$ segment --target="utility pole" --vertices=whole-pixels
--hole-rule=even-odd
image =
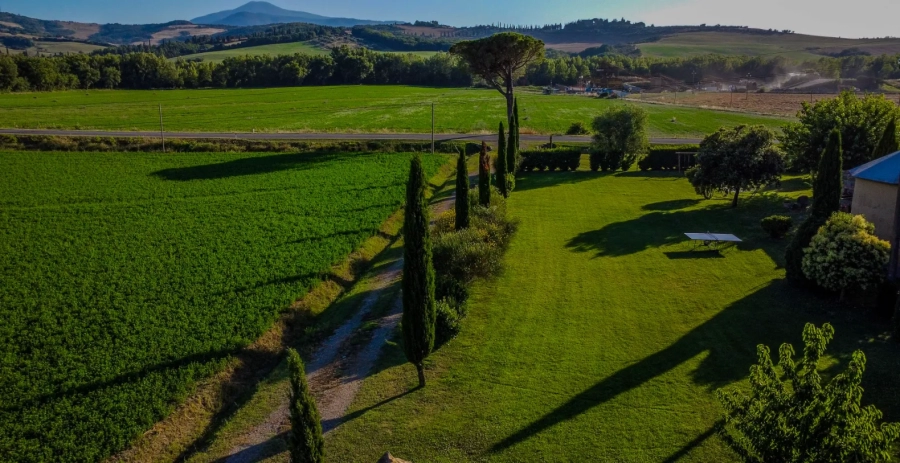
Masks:
[[[432,103],[431,114],[432,121],[431,140],[431,152],[433,156],[435,153],[435,105],[436,104]]]
[[[164,131],[163,120],[161,104],[159,106],[160,132],[162,143],[162,148],[164,154],[166,152],[165,145]]]

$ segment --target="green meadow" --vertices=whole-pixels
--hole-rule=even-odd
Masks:
[[[200,132],[286,132],[425,133],[431,131],[431,108],[435,105],[435,129],[441,133],[494,133],[503,117],[506,100],[495,90],[398,86],[335,86],[264,89],[142,91],[77,91],[45,93],[9,94],[0,99],[0,128],[39,128],[158,131],[160,127],[159,110],[161,105],[165,130]],[[522,133],[563,134],[575,121],[588,124],[605,109],[624,102],[577,96],[548,96],[529,89],[521,89],[519,93]],[[774,128],[782,126],[788,119],[731,112],[648,104],[644,106],[650,114],[650,135],[654,137],[701,137],[722,127],[743,124],[761,124]]]
[[[879,405],[888,420],[900,420],[900,397],[894,392],[900,359],[900,347],[880,336],[889,329],[887,322],[862,309],[791,287],[785,282],[782,259],[785,242],[772,240],[759,227],[760,218],[783,210],[782,198],[810,194],[803,178],[789,178],[780,190],[756,195],[732,210],[726,199],[701,200],[682,175],[634,172],[605,174],[581,171],[573,173],[539,173],[520,175],[509,203],[510,212],[522,222],[505,261],[506,270],[498,279],[476,283],[461,335],[430,357],[427,387],[418,390],[415,372],[396,343],[386,346],[373,376],[367,379],[342,425],[325,438],[331,461],[374,461],[386,450],[412,462],[475,462],[570,461],[723,462],[739,460],[713,430],[723,413],[713,394],[717,388],[744,387],[758,344],[768,345],[776,352],[780,343],[790,342],[799,347],[803,324],[831,322],[837,331],[823,366],[830,375],[845,366],[851,350],[862,349],[868,357],[864,402]],[[736,233],[744,242],[720,253],[693,250],[682,234],[690,231]],[[273,461],[286,461],[284,453]]]

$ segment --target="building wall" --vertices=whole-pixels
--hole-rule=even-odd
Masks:
[[[856,179],[852,207],[852,214],[862,215],[876,226],[876,234],[879,238],[890,241],[893,235],[894,215],[897,197],[897,186],[861,179]]]

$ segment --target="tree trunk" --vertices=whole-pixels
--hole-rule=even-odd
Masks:
[[[732,203],[732,208],[736,208],[737,207],[740,193],[740,187],[739,187],[735,190],[735,194]]]
[[[426,380],[424,372],[424,364],[420,363],[416,365],[418,375],[419,383],[419,387],[423,389],[426,385]]]
[[[506,84],[506,94],[505,94],[507,101],[507,126],[512,127],[514,115],[514,101],[515,103],[513,77],[511,73],[505,76]]]

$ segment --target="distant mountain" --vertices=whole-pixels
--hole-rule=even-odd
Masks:
[[[254,26],[271,24],[303,22],[320,25],[339,27],[349,27],[359,25],[368,25],[391,24],[397,21],[376,21],[347,18],[340,18],[328,17],[300,11],[293,11],[284,9],[264,1],[252,1],[236,9],[223,11],[195,18],[191,22],[195,24],[239,26]]]

